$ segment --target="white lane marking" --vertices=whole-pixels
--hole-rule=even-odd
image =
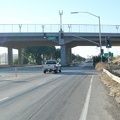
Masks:
[[[0,102],[5,100],[9,98],[10,97],[7,97],[0,99]]]
[[[42,85],[42,83],[36,85],[38,85],[38,86]]]
[[[86,98],[83,109],[82,108],[82,112],[79,120],[86,120],[87,116],[88,108],[90,100],[91,91],[92,87],[93,75],[90,82],[90,84]]]
[[[48,82],[44,82],[42,83],[36,84],[39,86],[44,84]]]

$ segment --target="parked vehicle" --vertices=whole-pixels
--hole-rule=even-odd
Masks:
[[[58,71],[61,72],[61,64],[56,60],[47,60],[43,66],[43,73],[50,72],[52,72],[57,73]]]

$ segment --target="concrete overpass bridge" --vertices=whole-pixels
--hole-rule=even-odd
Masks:
[[[21,66],[22,62],[22,48],[24,48],[28,46],[60,46],[61,48],[61,59],[62,65],[65,65],[70,63],[71,61],[71,48],[78,46],[99,46],[99,36],[98,25],[69,25],[71,24],[67,25],[68,24],[63,25],[63,35],[59,29],[60,26],[56,24],[57,25],[24,25],[20,24],[18,25],[0,25],[1,26],[0,29],[0,46],[7,47],[8,49],[8,64],[11,65],[13,64],[12,49],[12,48],[17,49],[18,49],[18,53],[19,63]],[[107,29],[105,25],[100,27],[102,28],[101,32],[102,43],[103,47],[105,44],[105,36],[111,36],[112,46],[120,46],[120,37],[119,26],[117,25],[111,25],[107,26],[108,27]],[[85,30],[80,27],[86,27],[86,33]],[[61,38],[61,33],[63,36],[63,38]],[[46,36],[46,38],[43,37]]]

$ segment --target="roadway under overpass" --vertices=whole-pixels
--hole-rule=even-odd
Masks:
[[[42,32],[31,32],[27,33],[23,32],[24,33],[21,32],[17,33],[0,33],[0,46],[7,47],[8,49],[8,63],[9,65],[13,65],[12,49],[18,49],[19,66],[20,65],[22,65],[22,48],[24,48],[30,46],[60,46],[61,48],[61,61],[62,65],[66,65],[70,63],[71,63],[71,48],[78,46],[99,46],[99,33],[81,33],[75,32],[77,33],[64,32],[64,36],[62,40],[61,37],[61,32],[46,32],[46,38],[42,37],[44,36],[44,33]],[[101,33],[102,45],[103,46],[105,46],[105,36],[111,36],[112,46],[120,46],[120,33]]]

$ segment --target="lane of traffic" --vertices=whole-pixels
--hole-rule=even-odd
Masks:
[[[25,107],[25,108],[31,106],[31,104],[33,104],[35,101],[35,103],[36,105],[36,101],[37,100],[39,100],[39,98],[41,102],[41,95],[40,93],[39,95],[39,91],[41,91],[43,96],[45,96],[45,99],[44,97],[43,102],[46,101],[50,101],[48,100],[54,97],[51,97],[55,95],[54,94],[56,95],[58,90],[57,84],[58,85],[60,84],[59,82],[63,83],[62,82],[65,84],[64,87],[65,87],[69,80],[70,79],[68,78],[72,76],[68,76],[69,75],[66,76],[67,82],[65,79],[58,77],[60,78],[56,80],[55,81],[48,84],[44,85],[45,86],[41,88],[41,86],[35,88],[29,91],[27,91],[27,92],[13,98],[9,98],[9,99],[3,102],[2,103],[0,108],[2,108],[2,111],[0,113],[3,115],[1,116],[5,119],[7,119],[3,117],[7,117],[6,116],[4,113],[11,108],[12,108],[11,111],[12,112],[6,112],[10,115],[8,115],[10,118],[11,114],[12,116],[14,112],[19,111],[16,108],[16,107],[21,109],[19,109],[20,111],[18,113]],[[50,94],[50,98],[45,94],[49,94],[48,93]],[[60,87],[59,89],[61,92],[62,87]],[[33,95],[36,99],[36,100],[34,98],[34,100],[33,99]],[[52,90],[55,88],[57,90]],[[46,100],[46,98],[49,98],[49,99]],[[65,76],[63,76],[64,78],[66,77]],[[66,84],[64,82],[66,81]],[[48,89],[51,88],[51,90]],[[33,102],[30,100],[33,100]],[[29,116],[31,114],[30,112]],[[51,85],[52,83],[52,87]],[[57,85],[55,85],[56,83]],[[29,110],[28,108],[27,110]],[[43,89],[44,88],[46,89]],[[46,90],[46,93],[45,92]],[[50,92],[51,91],[53,92]],[[30,105],[29,103],[30,102]]]
[[[10,98],[10,96],[14,96],[18,94],[20,94],[26,91],[28,91],[33,88],[39,85],[44,84],[48,82],[54,81],[55,80],[60,77],[62,76],[60,75],[54,75],[50,74],[48,75],[44,75],[43,73],[41,74],[35,74],[31,76],[28,75],[28,77],[24,76],[22,76],[18,78],[19,77],[12,79],[12,78],[9,80],[8,81],[9,77],[7,80],[3,80],[3,81],[2,85],[0,82],[0,99],[2,99],[9,96]]]
[[[29,85],[29,89],[25,90],[23,90],[27,84],[25,83],[24,82],[21,86],[20,84],[20,89],[22,89],[21,93],[18,92],[12,96],[8,97],[4,97],[2,101],[0,103],[0,114],[2,119],[7,120],[28,120],[26,119],[32,120],[36,119],[37,120],[43,120],[47,119],[51,120],[55,119],[60,120],[79,120],[79,117],[82,111],[90,82],[90,77],[91,79],[92,74],[95,74],[94,71],[91,72],[83,69],[82,70],[80,66],[78,67],[63,68],[62,73],[58,74],[40,74],[40,78],[39,80],[37,75],[34,80],[31,80],[30,84],[34,85],[33,86]],[[19,86],[14,86],[11,92],[12,92],[16,91]],[[41,84],[40,80],[46,81],[45,83]],[[90,72],[90,74],[86,74],[88,73]],[[26,79],[26,80],[30,81],[27,79]],[[9,88],[10,87],[6,88],[9,89]]]
[[[12,120],[21,120],[19,119],[25,120],[30,119],[35,120],[33,119],[39,120],[39,119],[43,120],[47,119],[52,120],[55,118],[53,117],[58,117],[59,114],[62,109],[66,106],[68,106],[68,102],[70,98],[71,99],[72,96],[75,92],[75,96],[77,95],[75,91],[76,91],[77,87],[78,89],[81,83],[83,85],[82,83],[86,77],[87,76],[81,76],[80,78],[75,76],[68,76],[60,82],[60,80],[58,80],[54,85],[54,83],[50,85],[49,83],[47,86],[46,86],[36,90],[34,90],[28,93],[23,98],[23,96],[19,99],[16,101],[14,101],[14,104],[16,104],[20,101],[28,101],[32,99],[33,101],[30,101],[32,102],[26,104],[24,103],[21,104],[23,105],[19,105],[22,106],[25,104],[24,109],[23,107],[22,110],[18,111],[18,113],[16,113],[20,115],[18,115],[13,117]],[[43,97],[41,97],[40,91],[42,91]],[[79,106],[81,101],[78,101],[80,102],[76,105]],[[38,93],[37,94],[35,98],[34,94]],[[82,103],[84,99],[82,97]],[[76,98],[72,98],[75,100],[76,100]],[[73,107],[75,103],[71,106]],[[52,88],[51,89],[51,90],[48,89]],[[86,93],[83,94],[86,95]],[[81,97],[81,95],[78,96]],[[33,102],[34,100],[36,102]],[[88,80],[87,83],[89,82]],[[34,96],[34,98],[32,97]],[[77,108],[78,110],[78,107]]]

